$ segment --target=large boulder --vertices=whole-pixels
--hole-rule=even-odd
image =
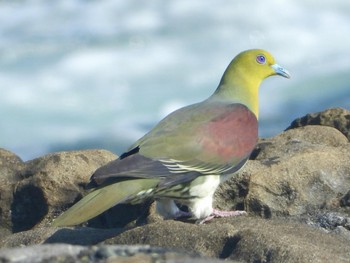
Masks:
[[[6,199],[6,203],[0,203],[2,211],[11,211],[11,217],[4,213],[4,217],[3,226],[8,226],[13,232],[17,232],[30,229],[39,223],[46,224],[55,216],[74,203],[85,194],[84,186],[88,181],[93,172],[99,167],[116,158],[116,156],[110,152],[102,150],[87,150],[83,151],[77,151],[53,153],[24,163],[18,161],[14,163],[12,170],[3,166],[2,170],[8,171],[6,177],[2,177],[3,181],[2,185]]]
[[[328,209],[340,209],[342,205],[342,199],[350,189],[350,144],[345,136],[334,128],[317,126],[308,126],[287,131],[273,138],[263,140],[260,144],[260,150],[254,161],[254,171],[250,177],[248,194],[245,199],[247,211],[258,214],[264,217],[279,216],[290,216],[301,215]]]

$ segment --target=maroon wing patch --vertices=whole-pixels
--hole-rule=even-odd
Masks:
[[[222,161],[227,162],[234,160],[245,158],[250,155],[257,142],[258,134],[258,124],[256,116],[245,106],[241,104],[231,104],[233,105],[226,106],[219,115],[201,127],[200,135],[201,134],[199,143],[204,151],[208,154],[209,152],[215,156],[219,157]]]

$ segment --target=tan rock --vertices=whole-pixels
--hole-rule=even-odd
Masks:
[[[104,244],[149,244],[153,246],[161,246],[167,248],[174,248],[188,252],[195,251],[209,257],[214,257],[224,259],[229,259],[240,260],[244,262],[349,262],[350,254],[350,246],[347,240],[338,239],[335,235],[324,233],[318,229],[286,220],[277,219],[269,220],[243,216],[229,219],[217,219],[205,225],[197,225],[179,222],[171,220],[151,224],[126,231],[119,235],[104,242]]]
[[[23,162],[18,156],[11,152],[7,150],[0,148],[0,229],[1,235],[4,235],[12,230],[12,213],[11,213],[13,201],[13,194],[16,182],[22,179],[21,172],[24,166]]]
[[[23,179],[16,184],[16,188],[14,192],[14,198],[12,206],[12,215],[13,231],[16,232],[26,230],[31,228],[40,222],[45,224],[52,219],[54,215],[60,213],[75,202],[85,193],[84,187],[92,174],[97,168],[118,157],[110,152],[102,150],[86,150],[84,151],[76,151],[53,153],[33,160],[26,163],[22,173]]]
[[[18,247],[22,245],[29,246],[43,243],[47,244],[62,243],[80,245],[89,245],[99,243],[105,245],[149,245],[153,247],[161,247],[166,250],[176,251],[182,254],[198,254],[211,258],[218,258],[243,262],[340,262],[349,262],[350,254],[350,245],[348,241],[333,234],[329,234],[317,228],[285,219],[262,219],[257,217],[243,216],[234,218],[216,219],[204,225],[200,225],[171,220],[162,221],[130,229],[114,229],[70,228],[39,228],[15,234],[3,240],[0,244],[4,247]],[[51,249],[54,250],[54,244]]]
[[[317,126],[308,126],[296,129],[289,130],[273,138],[264,140],[255,161],[255,170],[251,174],[249,184],[249,191],[246,197],[246,207],[247,211],[259,214],[264,217],[268,217],[282,215],[300,215],[321,209],[330,209],[339,208],[341,204],[341,198],[347,193],[350,188],[350,144],[342,134],[333,128]]]

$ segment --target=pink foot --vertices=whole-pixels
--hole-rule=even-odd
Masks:
[[[246,211],[237,210],[233,211],[223,211],[215,209],[213,209],[213,211],[211,215],[213,215],[215,217],[228,217],[239,216],[245,214],[247,214]]]
[[[231,217],[243,215],[248,214],[244,211],[239,210],[231,211],[223,211],[215,209],[213,209],[213,212],[207,217],[203,219],[198,223],[201,224],[202,224],[209,221],[214,218],[229,217]]]

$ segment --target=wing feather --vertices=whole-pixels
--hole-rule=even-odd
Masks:
[[[171,114],[141,139],[127,152],[122,154],[120,158],[98,169],[91,178],[94,186],[110,184],[120,181],[138,178],[161,178],[160,183],[164,185],[180,183],[193,180],[196,176],[218,174],[226,174],[235,172],[246,162],[257,141],[257,121],[255,115],[245,106],[241,104],[218,105],[212,104],[196,104],[181,109]]]

